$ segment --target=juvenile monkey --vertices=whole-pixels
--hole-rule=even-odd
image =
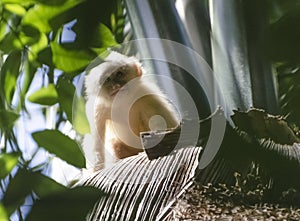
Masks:
[[[94,139],[94,147],[96,154],[96,168],[102,168],[111,162],[137,154],[143,150],[140,138],[139,139],[140,132],[170,128],[173,128],[179,125],[178,115],[157,86],[150,82],[144,81],[142,77],[143,71],[141,65],[136,58],[122,55],[116,52],[111,52],[104,62],[90,71],[85,80],[85,85],[87,98],[86,109]]]

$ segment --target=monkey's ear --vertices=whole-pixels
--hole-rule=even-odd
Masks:
[[[142,69],[141,65],[135,63],[134,65],[136,70],[137,75],[138,77],[142,76]]]

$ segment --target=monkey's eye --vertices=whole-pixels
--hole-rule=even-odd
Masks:
[[[124,74],[122,71],[118,71],[116,74],[117,79],[118,78],[122,78]]]
[[[110,77],[108,77],[106,78],[104,83],[106,83],[110,82],[111,78],[110,80]]]

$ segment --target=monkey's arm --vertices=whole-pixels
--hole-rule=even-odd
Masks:
[[[96,107],[95,110],[95,118],[94,125],[96,126],[93,132],[94,140],[94,149],[96,156],[96,160],[95,169],[100,169],[104,168],[105,158],[105,143],[106,123],[108,118],[109,120],[108,112],[106,108],[100,107]]]
[[[169,128],[176,128],[179,124],[179,120],[174,109],[173,110],[172,106],[160,97],[156,95],[147,95],[137,101],[133,106],[130,112],[130,124],[135,134],[139,136],[140,132],[148,131],[153,130],[163,130]]]

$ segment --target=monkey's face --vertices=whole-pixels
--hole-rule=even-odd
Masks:
[[[112,73],[107,73],[103,75],[100,79],[100,86],[101,84],[100,93],[100,97],[104,98],[110,101],[115,97],[118,92],[128,90],[128,88],[126,88],[126,84],[130,81],[142,75],[140,67],[136,64],[135,63],[131,63],[122,66],[118,68]]]

